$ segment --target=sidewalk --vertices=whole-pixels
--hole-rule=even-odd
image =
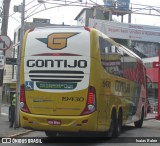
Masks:
[[[3,137],[16,137],[16,136],[25,134],[31,132],[31,130],[28,130],[23,128],[19,128],[13,129],[15,128],[9,128],[10,122],[9,124],[8,116],[6,115],[0,114],[0,135],[1,139]]]
[[[0,113],[0,135],[1,139],[3,137],[15,137],[21,135],[23,135],[32,131],[33,130],[29,130],[19,127],[21,128],[15,128],[17,129],[11,128],[9,128],[9,124],[10,124],[8,119],[8,115],[6,115],[2,113],[1,115]],[[152,113],[151,114],[147,114],[147,118],[146,116],[145,120],[155,119],[155,116],[158,114]]]
[[[148,113],[146,118],[145,119],[145,120],[154,119],[155,119],[155,118],[157,115],[157,113]]]
[[[29,130],[19,127],[21,128],[9,128],[10,123],[8,118],[8,114],[9,104],[1,104],[1,105],[0,109],[1,107],[0,120],[0,137],[15,137],[19,135],[23,135],[23,134],[31,132],[31,130]]]

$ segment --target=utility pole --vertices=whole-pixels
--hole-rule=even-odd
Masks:
[[[15,123],[14,128],[16,128],[20,127],[20,122],[19,124],[20,120],[20,114],[19,116],[20,105],[20,67],[21,57],[22,47],[24,32],[25,15],[25,0],[23,0],[23,3],[21,5],[21,24],[20,39],[20,46],[18,52],[17,61],[16,76],[17,81],[16,86],[16,90],[17,102],[16,100],[17,104],[16,103],[17,107],[16,105],[15,115]]]
[[[2,35],[7,35],[8,25],[9,12],[10,4],[11,0],[3,0],[3,6],[2,19],[1,32]]]
[[[10,4],[11,0],[3,0],[3,1],[2,16],[1,14],[2,18],[1,31],[1,35],[7,35],[8,26],[9,12]],[[0,93],[1,91],[0,96],[1,96],[0,99],[0,107],[1,108],[2,96],[3,88],[3,86],[0,86]],[[3,82],[3,74],[4,70],[2,68],[0,71],[0,74],[2,74],[2,84]],[[5,57],[5,50],[3,52]],[[1,109],[0,108],[0,114],[1,113]]]

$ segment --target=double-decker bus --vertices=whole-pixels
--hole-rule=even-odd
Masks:
[[[141,59],[134,53],[125,47],[119,44],[101,32],[93,28],[81,27],[64,26],[62,27],[46,27],[29,30],[25,33],[22,51],[21,62],[20,85],[20,123],[22,127],[35,130],[45,131],[47,136],[57,136],[57,133],[76,132],[74,133],[85,132],[100,133],[105,136],[114,137],[119,135],[123,126],[129,123],[134,123],[136,127],[142,127],[144,117],[146,116],[146,95],[145,68]]]

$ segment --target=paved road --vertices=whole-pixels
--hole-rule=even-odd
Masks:
[[[136,128],[132,125],[134,124],[127,125],[124,129],[123,133],[121,134],[119,138],[110,139],[102,138],[92,138],[94,137],[86,138],[76,138],[75,135],[70,135],[70,137],[68,138],[59,137],[56,139],[48,139],[45,134],[44,132],[35,131],[21,137],[28,137],[30,138],[37,137],[41,138],[43,142],[52,143],[56,144],[54,145],[57,146],[61,146],[67,143],[72,144],[70,145],[76,145],[71,143],[75,142],[77,146],[83,143],[86,146],[94,145],[95,146],[104,146],[110,144],[108,145],[118,146],[122,146],[120,145],[126,146],[130,145],[132,146],[136,145],[141,146],[141,145],[148,146],[158,146],[160,145],[160,121],[154,120],[146,120],[148,121],[144,121],[144,124],[142,128]],[[149,139],[151,143],[145,143],[145,141],[149,141]],[[156,142],[156,143],[152,143],[152,142]],[[159,143],[157,143],[158,141]]]
[[[19,128],[15,130],[8,127],[9,123],[8,120],[8,116],[6,116],[8,112],[8,108],[5,104],[4,106],[3,104],[2,111],[4,115],[2,116],[0,116],[0,132],[3,136],[0,137],[7,137],[7,134],[14,135],[18,134],[18,137],[16,138],[27,138],[25,137],[34,138],[38,138],[36,137],[42,138],[42,141],[45,142],[49,143],[54,143],[54,146],[67,146],[65,145],[71,146],[76,144],[77,145],[75,146],[80,145],[83,143],[83,146],[92,146],[90,145],[101,146],[109,145],[118,146],[122,146],[120,145],[126,146],[130,145],[133,146],[135,145],[142,146],[140,145],[149,146],[155,145],[153,146],[159,146],[160,144],[160,143],[156,144],[158,143],[153,144],[151,143],[136,143],[135,144],[136,139],[137,138],[141,137],[143,139],[141,140],[146,140],[146,137],[156,137],[154,138],[159,137],[160,139],[160,121],[158,121],[154,119],[149,120],[145,120],[144,123],[143,128],[139,129],[134,128],[133,124],[126,126],[123,133],[120,136],[120,138],[114,139],[107,139],[99,138],[97,139],[92,137],[83,139],[84,138],[75,138],[75,135],[71,135],[69,139],[68,138],[66,139],[60,137],[60,139],[49,139],[45,136],[44,132],[39,132],[35,131],[33,132],[29,132],[27,135],[26,132],[23,128]],[[127,140],[135,141],[134,142],[134,143],[121,143]],[[24,131],[24,135],[22,135],[20,134],[23,133]],[[156,115],[152,115],[153,117]],[[128,138],[132,137],[131,139]],[[132,138],[133,137],[135,137],[136,138]],[[119,143],[114,143],[117,142]],[[17,144],[20,145],[22,144]]]

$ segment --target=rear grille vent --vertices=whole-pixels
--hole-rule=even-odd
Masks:
[[[73,71],[57,70],[33,70],[29,72],[29,76],[32,81],[41,82],[63,82],[67,83],[68,81],[68,83],[73,82],[71,83],[76,82],[74,83],[78,82],[81,82],[84,77],[84,72],[82,71]]]

